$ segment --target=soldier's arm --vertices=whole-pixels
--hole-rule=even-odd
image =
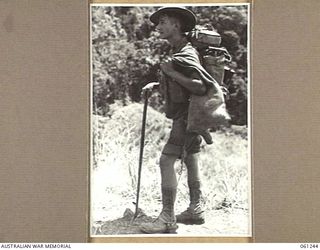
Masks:
[[[206,87],[205,85],[198,74],[197,72],[192,73],[190,77],[187,77],[181,73],[177,71],[174,72],[170,74],[170,76],[173,79],[187,89],[193,94],[198,95],[204,95],[206,91]]]
[[[179,72],[174,69],[171,61],[166,61],[165,63],[161,64],[161,68],[163,72],[181,85],[187,89],[193,94],[198,95],[204,95],[206,91],[206,87],[204,82],[201,79],[198,73],[197,72],[193,72],[190,77],[188,77]]]

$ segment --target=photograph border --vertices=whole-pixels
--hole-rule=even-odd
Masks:
[[[93,157],[92,146],[93,141],[91,137],[92,135],[92,128],[93,90],[93,76],[92,72],[93,68],[92,57],[92,44],[91,40],[92,34],[92,6],[157,6],[183,5],[188,6],[227,5],[248,5],[248,27],[247,31],[248,35],[247,42],[247,52],[248,87],[247,91],[249,98],[247,99],[248,103],[247,109],[248,131],[248,175],[249,195],[249,200],[248,204],[250,209],[249,213],[250,219],[250,232],[251,236],[246,237],[234,236],[223,237],[215,236],[195,236],[155,235],[128,235],[103,235],[95,236],[91,235],[91,225],[92,221],[91,212],[91,200],[89,206],[89,242],[96,243],[127,243],[131,242],[142,243],[155,243],[174,242],[178,243],[197,242],[210,243],[208,242],[225,243],[247,243],[253,241],[253,231],[254,226],[253,221],[253,172],[252,131],[252,108],[251,104],[252,92],[252,67],[251,63],[252,53],[251,43],[252,35],[252,12],[253,2],[249,0],[233,0],[229,1],[225,0],[219,1],[162,1],[121,1],[91,0],[89,4],[89,14],[90,20],[89,24],[90,36],[89,40],[90,46],[90,159],[90,172]],[[91,187],[92,177],[90,173],[89,193],[91,198]]]

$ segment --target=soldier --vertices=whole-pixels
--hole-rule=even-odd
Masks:
[[[165,39],[171,44],[172,50],[172,58],[161,63],[160,67],[161,71],[160,88],[164,88],[165,100],[165,112],[167,117],[173,120],[172,128],[168,141],[164,147],[160,158],[161,180],[162,202],[163,207],[161,212],[157,219],[152,222],[142,224],[140,228],[144,233],[175,233],[178,227],[176,223],[195,224],[203,224],[205,220],[202,208],[200,202],[201,196],[199,171],[198,162],[198,155],[200,151],[201,138],[199,134],[195,133],[191,133],[186,130],[190,95],[205,95],[208,84],[203,76],[203,69],[200,64],[198,52],[187,39],[185,32],[191,31],[195,26],[196,22],[196,18],[194,13],[187,9],[182,7],[164,7],[159,9],[150,16],[150,20],[155,24],[161,39]],[[175,217],[174,205],[176,197],[177,187],[177,180],[174,168],[174,163],[179,158],[183,159],[187,167],[188,180],[188,184],[190,195],[190,204],[188,209]],[[185,56],[186,60],[179,64],[175,62],[175,55]],[[156,84],[150,83],[144,87],[144,91],[150,89]]]

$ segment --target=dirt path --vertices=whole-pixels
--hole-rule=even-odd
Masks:
[[[213,210],[206,213],[206,223],[202,225],[188,225],[178,224],[179,227],[176,233],[180,236],[239,236],[244,237],[250,234],[248,230],[250,221],[249,220],[248,212],[240,209],[227,210],[221,209],[219,210]],[[126,209],[122,217],[117,219],[105,221],[96,221],[93,223],[92,230],[93,235],[99,235],[103,236],[112,235],[133,235],[140,234],[139,225],[144,222],[152,221],[153,218],[144,214],[142,211],[134,221],[133,218],[134,212],[130,209]]]

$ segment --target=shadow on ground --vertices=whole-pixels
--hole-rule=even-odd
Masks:
[[[145,214],[141,209],[138,209],[138,214],[136,218],[134,218],[134,213],[131,209],[127,208],[124,213],[123,217],[110,221],[98,221],[94,223],[93,228],[93,234],[96,235],[116,235],[137,234],[141,234],[143,233],[139,230],[139,226],[143,223],[147,222],[151,222],[153,219]]]

